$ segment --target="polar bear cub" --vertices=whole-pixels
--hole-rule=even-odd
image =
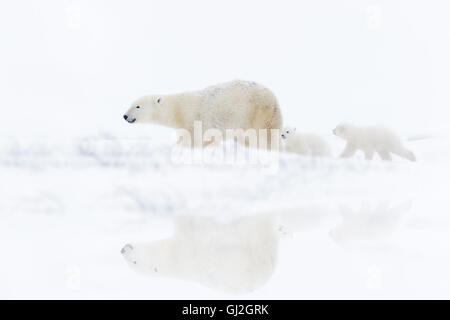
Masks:
[[[286,127],[282,129],[281,137],[284,141],[284,150],[290,152],[308,156],[321,156],[323,157],[331,155],[330,149],[328,145],[325,140],[318,135],[309,133],[296,133],[296,128],[292,127]]]
[[[348,123],[341,123],[332,131],[335,135],[347,141],[347,145],[341,155],[342,158],[348,158],[353,156],[357,150],[361,150],[364,152],[366,160],[371,160],[375,152],[378,153],[381,159],[387,161],[391,161],[392,159],[391,153],[395,154],[401,157],[414,161],[416,160],[414,153],[406,149],[403,145],[400,138],[390,129],[380,126],[361,127]]]

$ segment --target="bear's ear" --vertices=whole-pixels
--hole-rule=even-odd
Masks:
[[[295,133],[296,132],[296,128],[295,126],[292,130],[292,133]]]

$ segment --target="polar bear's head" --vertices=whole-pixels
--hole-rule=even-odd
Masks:
[[[333,134],[339,137],[346,139],[350,137],[354,131],[354,125],[350,124],[351,123],[342,122],[334,129],[333,130]]]
[[[163,97],[158,95],[148,95],[150,96],[145,96],[133,102],[127,112],[123,116],[126,121],[130,123],[140,122],[142,123],[149,122],[153,122],[158,111],[162,106],[163,101]]]
[[[296,128],[294,127],[284,127],[281,132],[281,137],[284,139],[288,139],[288,137],[294,135],[296,131]]]

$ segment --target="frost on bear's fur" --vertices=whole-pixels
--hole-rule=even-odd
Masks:
[[[226,129],[240,129],[244,130],[251,129],[282,129],[282,117],[278,102],[274,94],[268,89],[254,82],[236,80],[209,87],[203,90],[166,95],[151,95],[145,96],[133,102],[123,118],[130,123],[154,123],[178,129],[186,129],[194,138],[194,121],[201,121],[203,133],[208,129],[217,129],[221,131],[224,138]],[[270,134],[267,135],[268,143],[270,143]]]
[[[284,150],[290,152],[308,156],[330,156],[331,154],[330,149],[328,145],[325,140],[318,135],[309,133],[296,133],[296,128],[290,127],[285,127],[282,131],[281,136],[284,142]]]
[[[353,156],[357,150],[361,150],[364,152],[366,160],[371,160],[375,152],[379,155],[381,159],[388,161],[392,160],[391,153],[415,162],[416,159],[414,153],[406,149],[403,145],[400,138],[395,133],[389,129],[381,126],[360,127],[347,123],[341,123],[332,131],[335,135],[340,137],[347,141],[347,145],[341,155],[342,158],[348,158]]]
[[[125,245],[122,250],[122,254],[131,267],[140,273],[156,276],[162,276],[195,281],[207,286],[231,292],[247,292],[255,289],[268,281],[275,269],[278,247],[278,232],[277,228],[278,218],[271,214],[267,214],[242,218],[228,223],[220,223],[211,218],[201,217],[179,217],[176,222],[174,235],[170,238],[149,243],[133,244]]]

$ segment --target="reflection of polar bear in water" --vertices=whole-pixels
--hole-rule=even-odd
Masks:
[[[392,161],[391,153],[395,154],[401,157],[414,161],[416,160],[415,155],[404,147],[399,137],[394,133],[390,129],[378,126],[368,127],[360,127],[346,123],[341,123],[332,131],[335,135],[340,137],[347,141],[346,149],[342,152],[341,157],[345,158],[352,157],[358,149],[364,151],[366,160],[371,160],[376,151],[383,160]]]
[[[330,149],[328,145],[324,139],[318,135],[310,133],[296,133],[296,128],[290,127],[285,127],[282,131],[281,136],[284,141],[284,149],[285,151],[307,156],[322,156],[326,157],[331,155]]]
[[[132,268],[141,273],[164,276],[195,281],[207,286],[234,292],[244,292],[253,290],[267,282],[274,271],[278,248],[277,218],[273,215],[261,215],[259,216],[245,217],[227,224],[218,223],[211,218],[199,217],[181,217],[177,218],[173,237],[155,242],[138,244],[128,244],[122,250],[122,254]]]

